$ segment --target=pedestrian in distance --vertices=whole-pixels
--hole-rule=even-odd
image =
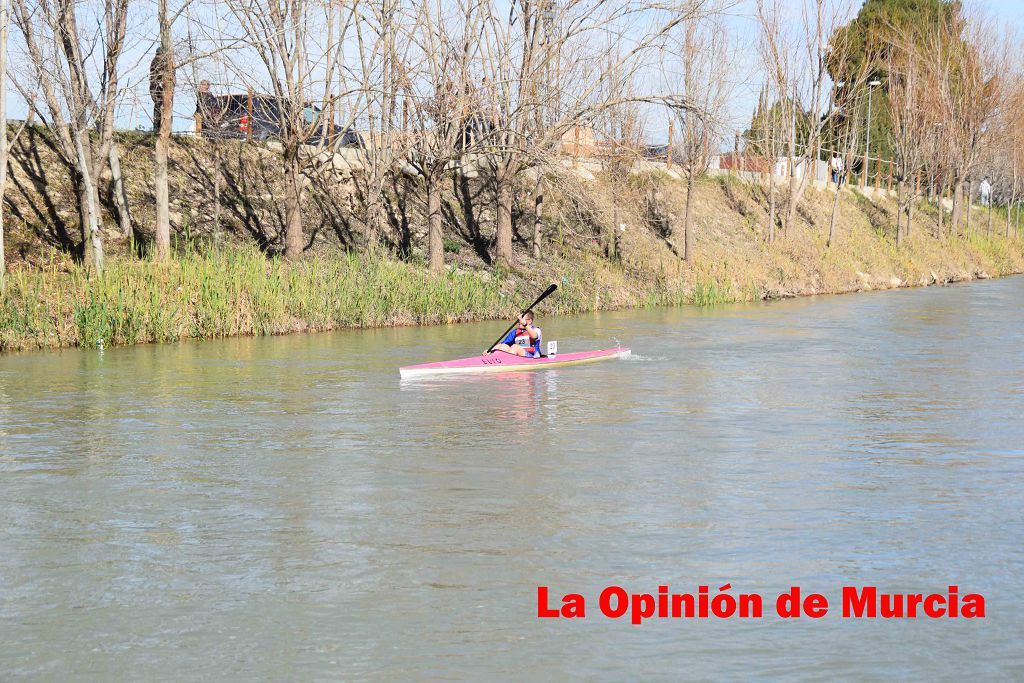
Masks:
[[[841,187],[843,181],[845,164],[842,158],[836,153],[834,153],[830,162],[832,182]]]
[[[981,201],[984,206],[990,206],[991,202],[992,186],[987,176],[982,182],[979,188]]]

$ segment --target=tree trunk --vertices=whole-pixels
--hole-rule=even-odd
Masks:
[[[951,222],[951,231],[953,235],[959,235],[960,225],[960,216],[963,193],[963,181],[961,177],[957,176],[955,180],[953,195],[953,202]]]
[[[168,170],[168,159],[169,137],[165,138],[162,129],[155,144],[154,159],[155,212],[155,255],[158,260],[167,260],[170,255],[170,228]]]
[[[512,227],[513,195],[511,185],[507,178],[502,174],[496,178],[497,186],[497,197],[495,239],[495,262],[504,265],[509,265],[512,260]]]
[[[684,211],[684,216],[683,227],[684,231],[683,240],[683,260],[689,263],[691,259],[693,238],[692,231],[693,195],[695,184],[696,169],[691,165],[687,177],[687,193]]]
[[[606,257],[612,259],[616,259],[616,235],[620,219],[619,208],[616,202],[613,206],[612,222],[609,230],[606,235],[605,246]]]
[[[90,177],[90,192],[89,199],[91,215],[90,224],[91,240],[90,240],[93,262],[97,272],[102,273],[105,268],[105,256],[100,231],[101,205],[99,199],[98,186],[92,182]]]
[[[98,272],[102,272],[104,265],[102,242],[99,230],[99,220],[98,211],[99,207],[98,196],[91,172],[91,165],[86,155],[83,143],[79,132],[75,130],[74,141],[78,158],[79,173],[81,181],[80,194],[80,203],[82,216],[83,260],[86,265],[94,268]]]
[[[289,260],[297,260],[302,254],[304,243],[303,228],[301,210],[302,184],[301,170],[297,145],[289,145],[284,151],[285,173],[285,249],[284,256]]]
[[[797,188],[796,171],[794,160],[796,156],[796,114],[795,97],[792,105],[790,108],[792,113],[792,125],[790,126],[789,137],[787,167],[789,173],[788,184],[789,193],[785,219],[783,225],[783,237],[788,237],[789,230],[795,213],[796,203],[798,199],[796,191]]]
[[[790,167],[789,192],[786,215],[783,232],[784,236],[788,236],[789,230],[795,218],[796,208],[800,198],[796,170],[793,164],[791,155]]]
[[[77,166],[75,167],[76,177],[75,190],[77,195],[79,215],[80,233],[81,242],[80,245],[80,256],[83,264],[87,266],[92,266],[92,254],[90,248],[90,212],[88,195],[88,191]]]
[[[991,238],[992,232],[993,209],[991,196],[988,205],[988,216],[987,227],[986,231],[987,237]]]
[[[369,199],[366,205],[366,219],[364,224],[363,239],[363,246],[366,251],[370,251],[373,247],[382,231],[383,223],[382,217],[384,212],[383,199],[380,190],[372,191]]]
[[[6,97],[7,52],[9,16],[8,9],[8,0],[0,0],[0,291],[3,290],[6,268],[4,240],[5,230],[5,221],[4,202],[7,180],[9,146],[8,135]]]
[[[911,233],[914,195],[910,193],[908,188],[907,206],[906,211],[906,221],[903,236],[905,238],[909,237]]]
[[[898,184],[897,193],[897,213],[896,236],[896,243],[898,246],[901,242],[901,235],[903,227],[906,189],[905,188],[905,181],[901,180]]]
[[[840,195],[840,185],[837,184],[836,191],[833,200],[833,205],[830,220],[828,235],[825,247],[830,248],[834,239],[834,231]],[[899,230],[899,223],[900,219],[899,212],[897,212],[897,230]]]
[[[164,57],[161,77],[161,111],[160,120],[156,122],[159,132],[154,152],[155,216],[155,252],[157,260],[167,260],[170,256],[170,218],[169,205],[168,160],[173,111],[174,75],[175,67],[167,11],[167,0],[159,0],[159,24],[160,42]]]
[[[534,190],[534,207],[535,213],[532,240],[532,248],[533,258],[539,259],[541,255],[541,243],[543,227],[543,210],[545,197],[544,193],[543,178],[538,175],[538,180]]]
[[[112,180],[112,192],[114,203],[117,208],[119,221],[123,238],[127,239],[131,237],[133,232],[129,202],[121,168],[117,143],[111,142],[108,153]]]
[[[1014,201],[1018,198],[1014,197],[1011,197],[1009,202],[1007,202],[1007,230],[1003,237],[1010,239],[1010,216],[1012,216],[1014,212]],[[2,256],[1,252],[0,256]]]
[[[966,235],[970,233],[971,217],[973,206],[973,181],[968,181],[968,190],[966,200],[966,210],[965,231]]]
[[[444,267],[443,229],[442,221],[440,184],[428,179],[427,187],[428,239],[429,265],[431,272],[441,272]]]
[[[937,222],[938,238],[941,239],[945,236],[945,219],[943,203],[943,199],[945,191],[944,186],[939,189],[940,190],[937,203],[937,215],[938,217]]]
[[[222,166],[223,162],[221,156],[221,150],[218,140],[212,140],[214,156],[214,182],[213,191],[214,195],[213,232],[215,241],[219,241],[221,228],[221,188]]]
[[[770,169],[769,174],[769,205],[768,228],[768,244],[774,243],[775,233],[775,222],[776,214],[774,169]]]

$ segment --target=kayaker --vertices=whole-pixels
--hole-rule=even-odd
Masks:
[[[534,317],[532,310],[528,310],[519,316],[517,327],[509,332],[504,339],[493,347],[492,351],[501,351],[515,355],[531,358],[538,358],[542,356],[541,350],[542,336],[541,329],[533,325]]]

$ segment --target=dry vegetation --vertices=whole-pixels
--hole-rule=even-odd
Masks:
[[[767,187],[726,176],[698,180],[693,193],[694,239],[703,247],[687,264],[672,250],[670,226],[686,211],[687,183],[658,172],[621,179],[603,175],[588,183],[568,174],[549,177],[550,197],[545,215],[546,253],[534,260],[528,230],[515,232],[513,257],[507,266],[490,265],[487,189],[482,183],[469,189],[480,207],[472,221],[461,215],[464,203],[453,185],[443,194],[443,212],[452,219],[446,227],[446,268],[438,274],[427,269],[426,208],[411,202],[392,228],[396,250],[402,225],[408,225],[408,253],[403,260],[386,248],[360,255],[351,248],[359,232],[310,194],[303,221],[318,226],[305,259],[293,264],[280,257],[286,225],[275,198],[284,190],[273,182],[274,155],[237,144],[235,154],[223,154],[228,175],[245,183],[244,195],[231,186],[224,188],[219,223],[215,223],[202,169],[210,152],[203,141],[186,141],[172,147],[170,174],[175,258],[165,263],[131,255],[134,242],[108,231],[108,269],[100,276],[75,263],[58,244],[62,230],[74,235],[77,212],[68,206],[57,178],[47,183],[47,195],[38,194],[23,164],[15,165],[9,201],[16,219],[10,239],[14,260],[0,311],[0,350],[108,343],[117,344],[367,326],[419,324],[503,317],[547,281],[559,282],[561,289],[542,309],[544,314],[579,312],[601,308],[716,303],[942,283],[1024,272],[1024,243],[1016,237],[985,237],[982,230],[938,240],[935,214],[921,213],[903,247],[895,247],[895,200],[868,198],[853,190],[840,193],[838,226],[831,248],[826,247],[834,193],[810,188],[804,194],[796,228],[786,240],[766,241]],[[137,206],[146,206],[148,138],[123,145],[128,194]],[[627,228],[619,237],[616,260],[606,258],[601,227],[615,210]],[[517,226],[532,226],[530,185],[516,194]],[[482,226],[480,235],[457,227],[474,223]],[[344,203],[344,184],[332,189]]]

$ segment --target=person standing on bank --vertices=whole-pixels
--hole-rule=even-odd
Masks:
[[[989,206],[991,202],[992,187],[987,176],[982,182],[980,186],[980,195],[981,201],[984,206]]]
[[[840,187],[844,174],[844,162],[838,153],[834,153],[830,161],[832,179],[833,183]]]

